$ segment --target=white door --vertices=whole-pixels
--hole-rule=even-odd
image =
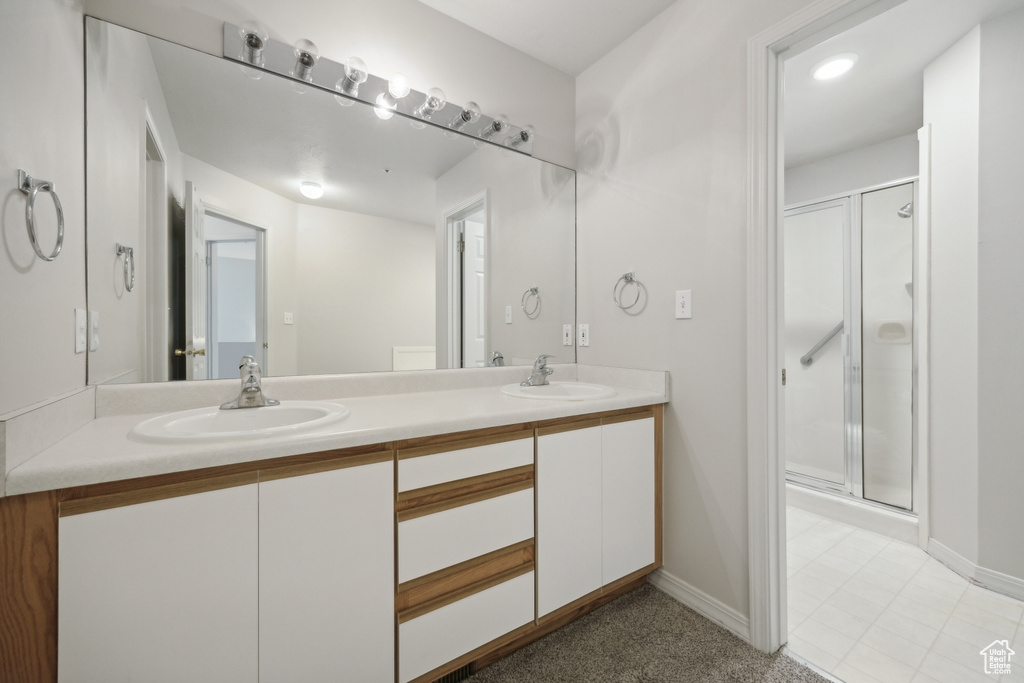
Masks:
[[[463,319],[462,323],[463,335],[463,367],[484,367],[487,363],[485,340],[486,325],[485,264],[485,225],[478,214],[463,221],[462,240],[464,245],[463,258]]]
[[[186,380],[207,379],[206,359],[207,281],[205,231],[204,227],[205,209],[197,189],[191,181],[186,181],[186,239],[185,292]]]

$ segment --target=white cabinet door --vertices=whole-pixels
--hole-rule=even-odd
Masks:
[[[393,682],[395,674],[393,464],[389,461],[261,482],[259,513],[260,596],[259,663],[260,683],[334,681]]]
[[[601,426],[586,428],[539,436],[537,440],[537,580],[537,612],[540,617],[602,587],[602,521]]]
[[[654,418],[647,418],[602,425],[603,524],[603,584],[608,584],[653,563],[655,559],[655,479]]]
[[[74,683],[136,681],[177,683],[181,681],[250,683],[258,677],[257,485],[251,484],[61,517],[59,524],[59,639],[58,658],[59,680]]]

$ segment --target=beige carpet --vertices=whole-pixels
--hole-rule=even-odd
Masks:
[[[729,632],[694,612],[654,587],[647,584],[467,678],[467,683],[658,683],[681,682],[708,683],[829,683],[825,679],[783,654],[769,655],[759,652]]]

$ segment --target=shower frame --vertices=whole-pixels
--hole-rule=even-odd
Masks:
[[[916,515],[923,500],[920,487],[918,412],[919,406],[918,360],[919,356],[919,322],[915,303],[912,327],[911,432],[911,507],[907,509],[864,498],[863,441],[863,399],[862,260],[855,269],[854,262],[862,257],[862,199],[865,194],[909,184],[913,187],[913,206],[919,207],[920,177],[916,175],[787,205],[783,209],[783,218],[846,204],[849,209],[844,218],[843,236],[844,242],[844,321],[849,323],[842,335],[844,354],[844,405],[845,483],[839,484],[816,477],[789,471],[786,466],[785,435],[780,435],[781,457],[786,482],[840,496],[857,503],[897,513]],[[912,279],[916,299],[917,285],[920,281],[919,238],[917,210],[909,219],[914,221],[912,249]],[[783,305],[779,334],[785,329],[785,314]],[[779,348],[785,350],[784,342]]]

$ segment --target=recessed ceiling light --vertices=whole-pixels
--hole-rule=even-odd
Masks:
[[[320,184],[309,181],[304,181],[300,183],[300,192],[306,197],[312,199],[317,199],[323,196],[324,190]]]
[[[812,76],[817,80],[827,80],[835,78],[845,73],[851,69],[858,60],[858,55],[851,53],[843,53],[828,58],[816,64],[812,70]]]

